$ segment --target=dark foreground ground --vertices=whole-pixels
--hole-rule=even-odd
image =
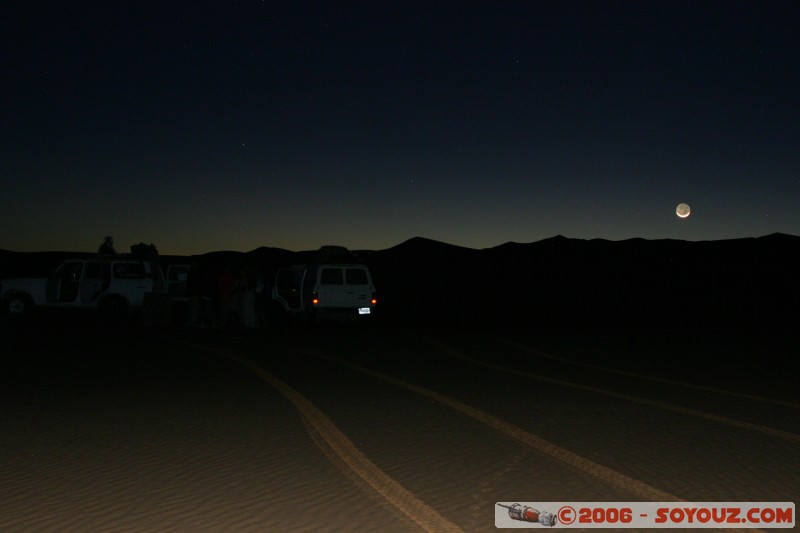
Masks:
[[[0,320],[3,343],[0,378],[0,502],[0,531],[263,531],[416,530],[428,523],[436,529],[494,530],[494,503],[500,501],[637,501],[664,494],[691,501],[796,501],[800,486],[800,389],[796,386],[800,340],[790,328],[626,328],[408,329],[345,326],[242,331],[148,327],[135,322],[113,323],[89,317],[45,316],[23,321]],[[612,474],[591,474],[596,464],[608,468]],[[541,442],[573,455],[566,459]],[[412,499],[422,504],[409,510],[404,503]],[[506,424],[492,427],[489,418]]]

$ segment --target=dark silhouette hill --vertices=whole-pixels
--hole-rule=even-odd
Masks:
[[[468,260],[473,258],[480,252],[477,250],[445,243],[421,237],[414,237],[400,244],[388,249],[379,252],[386,262],[396,259],[405,261],[414,259],[432,261],[442,260],[447,262]]]
[[[478,250],[416,237],[386,250],[356,250],[357,259],[371,267],[380,300],[377,317],[388,323],[491,325],[635,325],[792,324],[800,317],[800,236],[773,234],[762,237],[711,241],[698,241],[629,239],[621,241],[571,239],[561,236],[530,243],[509,242],[496,247]],[[277,248],[263,247],[247,252],[213,252],[192,256],[160,256],[164,265],[180,262],[193,265],[195,294],[212,297],[219,272],[228,267],[235,271],[254,267],[265,280],[271,280],[278,267],[310,262],[317,251],[295,252]],[[0,276],[45,275],[64,258],[87,254],[56,252],[19,253],[0,250]]]

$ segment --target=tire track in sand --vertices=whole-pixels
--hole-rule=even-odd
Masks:
[[[425,340],[438,348],[448,356],[477,365],[512,374],[607,396],[623,400],[642,404],[657,408],[682,414],[764,434],[793,442],[800,443],[800,435],[793,433],[727,417],[684,407],[656,400],[652,400],[600,388],[575,383],[555,378],[542,376],[531,372],[527,372],[498,365],[470,357],[449,346],[438,341],[426,338]]]
[[[764,403],[782,406],[791,408],[800,409],[800,404],[788,401],[748,394],[701,385],[695,384],[627,371],[615,368],[583,362],[551,354],[514,341],[500,339],[501,342],[530,354],[573,365],[644,380],[687,388]]]
[[[311,402],[291,387],[268,372],[252,361],[240,355],[191,343],[171,337],[172,341],[221,355],[245,367],[272,386],[291,401],[309,427],[313,429],[333,453],[337,455],[350,469],[388,502],[426,531],[436,532],[451,531],[463,531],[460,527],[449,521],[435,510],[417,498],[399,483],[386,474],[366,457],[361,452],[333,423],[330,419]],[[319,439],[313,438],[315,443],[320,444]]]
[[[324,353],[312,350],[292,349],[299,353],[316,357],[333,362],[414,392],[434,400],[501,432],[538,451],[622,490],[647,501],[662,502],[685,502],[686,500],[617,471],[597,463],[492,415],[434,391]],[[722,531],[729,531],[758,533],[764,531],[756,528],[727,529],[717,528]]]
[[[676,496],[594,462],[490,414],[434,391],[405,381],[401,379],[319,352],[307,350],[297,350],[298,352],[334,362],[360,372],[412,391],[420,395],[430,398],[491,427],[547,455],[614,486],[641,498],[651,501],[686,501]]]

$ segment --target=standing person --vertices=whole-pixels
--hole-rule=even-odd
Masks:
[[[180,316],[181,305],[178,305],[173,308],[179,310],[176,319],[178,323],[182,322],[193,327],[201,325],[202,287],[200,276],[201,268],[199,262],[195,260],[190,263],[186,281],[186,306],[184,310],[185,317]],[[176,300],[176,304],[181,300]]]
[[[233,293],[235,280],[229,267],[225,267],[223,271],[219,275],[217,291],[217,303],[218,323],[219,327],[227,328],[229,324],[229,315],[231,304],[231,297]]]
[[[257,276],[255,303],[256,320],[259,327],[264,327],[268,325],[267,322],[266,310],[272,295],[271,286],[267,283],[265,274],[261,271],[258,271]]]
[[[112,255],[116,254],[114,247],[113,240],[113,236],[106,236],[103,243],[100,246],[97,253],[105,255]]]
[[[245,328],[253,328],[257,326],[256,312],[255,308],[256,302],[256,296],[257,276],[255,271],[252,267],[248,267],[244,270],[241,297],[241,325]]]

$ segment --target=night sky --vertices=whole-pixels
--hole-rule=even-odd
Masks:
[[[478,249],[510,242],[532,242],[559,234],[572,238],[713,240],[800,232],[800,2],[792,1],[469,2],[139,1],[99,2],[20,2],[0,8],[2,107],[0,248],[17,251],[95,251],[105,235],[114,235],[119,252],[138,242],[154,243],[162,254],[189,254],[272,246],[301,251],[332,243],[355,249],[386,249],[416,235]],[[674,209],[682,201],[692,206],[691,217],[679,220]]]

